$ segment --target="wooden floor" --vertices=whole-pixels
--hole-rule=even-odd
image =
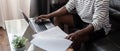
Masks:
[[[6,32],[3,28],[0,27],[0,51],[10,51],[8,40]]]

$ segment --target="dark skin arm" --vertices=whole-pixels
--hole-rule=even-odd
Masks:
[[[37,16],[37,20],[40,19],[48,19],[52,17],[59,17],[68,13],[68,12],[64,6],[59,9],[51,13],[44,15],[40,15],[38,18]]]
[[[59,17],[64,15],[68,13],[68,12],[64,6],[59,9],[47,15],[49,15],[49,17]]]
[[[94,28],[92,24],[89,24],[86,28],[79,30],[75,31],[77,32],[72,33],[67,37],[66,38],[74,42],[75,41],[83,42],[88,40],[89,38],[89,34],[94,32]]]

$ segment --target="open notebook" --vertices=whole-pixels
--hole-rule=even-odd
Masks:
[[[40,32],[37,34],[33,35],[34,38],[31,42],[32,44],[47,51],[66,51],[67,48],[71,45],[72,41],[65,39],[66,36],[69,36],[64,32],[57,26],[55,27],[54,27],[45,31],[41,32]]]

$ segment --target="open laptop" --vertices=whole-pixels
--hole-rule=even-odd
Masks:
[[[47,26],[46,28],[45,23],[35,23],[35,19],[29,18],[26,16],[24,12],[22,12],[22,14],[27,22],[34,31],[35,32],[37,33],[42,31],[47,30]]]

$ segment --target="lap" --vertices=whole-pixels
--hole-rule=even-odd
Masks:
[[[60,17],[56,17],[54,18],[54,22],[56,22],[60,24],[65,24],[69,26],[73,26],[74,25],[73,16],[74,15],[68,14]]]

